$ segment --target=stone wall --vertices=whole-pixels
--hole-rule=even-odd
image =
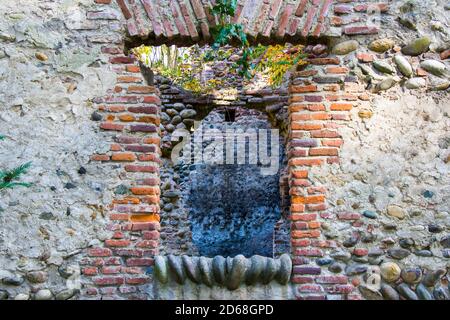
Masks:
[[[102,43],[110,43],[119,40],[118,26],[119,12],[111,9],[96,21],[93,15],[86,19],[87,9],[92,6],[92,1],[55,2],[51,1],[2,1],[0,31],[0,111],[1,133],[6,138],[0,145],[1,166],[10,168],[32,160],[32,167],[23,180],[34,184],[30,187],[3,191],[0,200],[1,221],[0,236],[1,294],[23,299],[31,295],[37,299],[51,297],[51,292],[42,289],[49,289],[59,298],[65,299],[74,295],[78,286],[80,268],[78,262],[82,251],[101,242],[109,237],[108,222],[105,212],[112,199],[112,191],[119,182],[118,172],[113,166],[102,167],[90,161],[90,155],[109,149],[107,138],[90,119],[94,108],[89,99],[103,95],[115,85],[116,77],[107,58],[101,51]]]
[[[428,51],[429,39],[425,37],[414,40],[401,48],[391,39],[377,39],[367,44],[354,40],[342,41],[331,49],[331,54],[318,59],[313,47],[309,67],[293,74],[290,92],[290,157],[293,230],[291,236],[294,249],[294,282],[299,284],[296,294],[301,299],[342,299],[359,299],[360,292],[367,299],[399,299],[394,287],[406,299],[423,298],[433,291],[435,299],[448,298],[447,279],[438,277],[424,286],[417,286],[424,274],[446,274],[448,266],[448,151],[447,137],[448,117],[448,95],[442,91],[448,90],[448,66],[442,56]]]
[[[231,103],[219,92],[216,98],[192,99],[169,86],[156,88],[142,73],[137,62],[125,54],[125,45],[207,41],[209,29],[214,23],[203,8],[210,6],[210,1],[163,1],[161,7],[151,8],[148,1],[79,0],[75,1],[2,1],[0,28],[0,132],[6,139],[0,142],[0,166],[11,167],[29,161],[33,163],[24,181],[33,183],[31,188],[2,190],[0,201],[0,298],[5,299],[151,299],[154,257],[161,251],[197,254],[194,247],[179,248],[190,241],[188,215],[180,229],[174,227],[160,240],[159,209],[164,220],[172,194],[172,172],[166,175],[162,155],[173,146],[165,121],[172,122],[175,115],[164,117],[163,112],[178,103],[202,117],[202,106],[212,109],[225,102],[229,107],[246,106],[267,112],[271,121],[286,133],[290,170],[280,181],[283,196],[288,182],[292,202],[290,214],[291,226],[282,220],[276,225],[276,240],[290,231],[294,269],[289,293],[280,296],[301,299],[397,299],[433,298],[448,299],[448,286],[449,168],[448,106],[449,8],[447,1],[259,1],[257,10],[252,10],[254,1],[240,1],[236,21],[243,22],[253,41],[306,43],[310,61],[309,69],[297,71],[292,77],[289,106],[290,118],[285,122],[288,102],[286,90],[242,88]],[[177,242],[178,232],[187,234],[186,241]],[[259,14],[262,20],[251,19],[253,14]]]

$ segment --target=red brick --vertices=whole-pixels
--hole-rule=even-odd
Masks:
[[[123,162],[131,162],[136,160],[136,158],[135,154],[128,152],[124,152],[126,153],[113,153],[111,159],[112,161]]]
[[[354,10],[357,12],[368,12],[374,13],[380,11],[378,12],[384,13],[388,11],[389,9],[389,5],[386,3],[373,3],[369,4],[359,4],[354,7]]]
[[[315,130],[319,130],[323,128],[323,125],[320,123],[302,122],[293,122],[291,125],[291,129],[294,130],[310,131]]]
[[[94,284],[101,286],[116,285],[122,285],[124,282],[124,278],[122,277],[101,277],[97,278],[94,278],[93,280]]]
[[[139,248],[157,248],[158,246],[158,242],[154,240],[144,240],[137,243],[136,242],[136,247]]]
[[[308,231],[300,230],[292,230],[291,233],[293,238],[316,238],[320,237],[321,233],[319,230],[306,230]]]
[[[339,65],[340,63],[340,59],[336,57],[334,58],[314,58],[308,59],[308,62],[315,65],[329,65],[327,64],[334,65]]]
[[[127,20],[131,18],[132,16],[132,15],[127,6],[125,2],[125,0],[116,0],[116,1],[121,9],[124,16]]]
[[[324,129],[326,130],[311,131],[311,137],[316,138],[339,138],[340,136],[340,135],[337,131]]]
[[[122,267],[120,266],[106,266],[101,268],[101,273],[106,274],[117,274],[121,273]]]
[[[133,132],[149,132],[153,133],[157,132],[157,127],[153,125],[133,125],[130,127],[130,131]]]
[[[151,258],[128,258],[126,262],[127,266],[152,266],[153,264],[153,259]]]
[[[81,269],[82,274],[86,275],[87,276],[93,276],[98,274],[98,268],[94,267],[86,267]]]
[[[92,257],[107,257],[112,255],[112,251],[110,249],[106,248],[91,248],[89,249],[88,250],[88,255]]]
[[[291,219],[293,221],[312,221],[317,219],[317,214],[313,213],[309,213],[305,214],[292,214]]]
[[[303,284],[297,287],[297,291],[301,293],[321,293],[325,290],[323,290],[322,286],[314,284]]]
[[[326,73],[337,74],[345,74],[349,72],[348,68],[344,67],[327,67],[326,69]]]
[[[309,154],[312,156],[334,156],[338,155],[338,149],[336,148],[312,148],[309,150]]]
[[[320,276],[315,279],[317,283],[324,284],[347,284],[348,280],[347,276],[338,275],[334,275],[332,276]]]
[[[293,247],[306,247],[310,246],[311,242],[311,240],[310,239],[306,239],[302,238],[304,239],[291,239],[291,243]],[[305,264],[303,262],[299,264]],[[298,264],[300,263],[296,263],[294,264]]]
[[[133,65],[127,65],[126,67],[126,71],[132,73],[139,73],[141,71],[139,66]]]
[[[155,91],[155,87],[151,86],[130,86],[127,88],[127,92],[130,93],[138,93],[145,94],[154,93]],[[146,102],[145,100],[145,96],[144,98],[144,102]]]
[[[105,245],[109,247],[125,247],[129,245],[130,245],[130,240],[123,240],[107,239],[109,240],[105,240]]]
[[[308,275],[320,275],[321,273],[321,269],[320,267],[302,266],[294,266],[293,270],[293,274],[297,275],[298,274],[303,275],[307,274]]]
[[[293,177],[296,178],[300,179],[304,179],[308,177],[308,171],[304,170],[292,170],[291,172]]]
[[[131,256],[136,257],[142,257],[143,255],[143,251],[139,249],[130,249],[123,248],[119,249],[115,249],[114,252],[115,255],[129,257]]]
[[[118,77],[117,78],[117,82],[120,83],[138,83],[142,82],[142,78],[141,77],[131,76],[120,76]]]
[[[150,281],[148,277],[131,277],[129,278],[125,278],[126,285],[127,284],[136,285],[140,285],[145,284]]]
[[[353,108],[353,104],[349,103],[332,103],[330,107],[331,110],[334,111],[349,111]]]
[[[314,92],[318,91],[317,86],[315,85],[307,85],[305,86],[291,86],[290,89],[290,93],[303,93]]]
[[[334,13],[339,14],[349,14],[353,12],[353,6],[344,4],[339,4],[334,7]]]
[[[96,161],[108,161],[110,160],[110,156],[105,154],[96,154],[91,156],[91,160]]]
[[[361,215],[358,213],[350,213],[344,212],[346,213],[338,213],[337,215],[339,220],[357,220],[361,218]]]
[[[324,202],[325,198],[325,196],[323,195],[317,195],[317,196],[299,197],[293,197],[292,199],[292,203],[308,204],[313,203],[320,203]]]
[[[160,237],[160,235],[158,231],[147,231],[143,232],[143,239],[146,240],[158,240]]]
[[[318,166],[323,165],[324,161],[323,159],[302,158],[301,158],[297,158],[299,159],[292,159],[289,161],[289,165],[294,166]]]
[[[374,60],[374,56],[372,54],[364,53],[357,53],[357,57],[359,61],[364,62],[373,62]]]
[[[105,122],[100,125],[100,128],[106,130],[121,131],[125,128],[124,127],[123,125],[110,122]]]
[[[130,57],[124,56],[120,56],[118,57],[111,57],[110,59],[110,63],[115,64],[130,64],[134,62],[135,60],[135,59]]]
[[[295,249],[294,252],[295,255],[300,256],[319,257],[323,257],[324,255],[323,251],[319,249],[311,248],[306,248],[304,249]]]
[[[291,280],[293,284],[298,284],[313,283],[315,278],[309,277],[294,275]]]
[[[147,172],[154,173],[158,172],[158,168],[154,166],[144,166],[132,165],[128,165],[126,166],[125,167],[125,171],[132,172]]]
[[[154,106],[142,106],[138,107],[129,107],[128,110],[129,112],[136,113],[152,114],[156,115],[158,112],[158,108]]]
[[[379,32],[379,28],[374,26],[349,26],[344,28],[344,33],[347,35],[361,35],[376,34]]]

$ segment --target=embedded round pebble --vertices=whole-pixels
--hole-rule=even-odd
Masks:
[[[401,272],[401,276],[404,281],[409,284],[415,284],[419,282],[421,280],[422,276],[422,272],[420,268],[415,267],[413,268],[404,268]]]
[[[383,279],[388,282],[393,282],[400,278],[401,273],[401,269],[400,268],[396,263],[392,262],[385,262],[380,265],[380,272]]]

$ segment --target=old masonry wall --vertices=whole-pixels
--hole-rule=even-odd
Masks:
[[[269,42],[283,43],[291,36],[322,36],[328,44],[307,47],[309,66],[293,73],[288,92],[243,92],[247,102],[266,100],[289,113],[286,126],[289,169],[280,186],[289,186],[292,275],[286,285],[282,274],[274,284],[280,298],[301,299],[402,299],[428,298],[448,299],[449,219],[449,77],[448,4],[444,1],[427,1],[417,4],[404,1],[262,1],[258,8],[261,19],[255,24],[247,1],[239,1],[240,10],[236,18]],[[156,42],[174,43],[187,38],[193,43],[207,40],[209,27],[213,22],[204,10],[211,2],[190,1],[176,2],[148,11],[149,1],[80,0],[76,1],[6,1],[2,2],[0,26],[0,133],[6,137],[0,143],[1,167],[11,167],[31,160],[33,164],[24,181],[33,183],[31,188],[2,191],[0,202],[0,299],[141,299],[158,298],[153,289],[161,286],[154,276],[156,256],[162,251],[160,216],[160,168],[165,145],[161,114],[165,89],[146,83],[137,62],[124,54],[125,40]],[[378,12],[379,24],[367,26],[372,11]],[[182,13],[163,21],[169,9]],[[174,292],[182,291],[183,285],[170,281]],[[277,267],[288,266],[285,258],[279,261]],[[235,265],[244,266],[247,261],[239,258]],[[229,289],[218,295],[214,298],[227,297]]]

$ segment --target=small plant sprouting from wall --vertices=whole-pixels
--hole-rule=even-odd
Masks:
[[[175,84],[195,94],[209,94],[224,87],[227,84],[218,79],[203,79],[204,70],[206,65],[221,61],[227,61],[230,57],[238,52],[240,48],[222,47],[214,51],[212,56],[210,48],[203,50],[197,46],[193,46],[189,48],[179,48],[175,47],[170,49],[164,45],[160,47],[141,46],[133,49],[132,53],[143,63],[154,71],[162,76],[172,80]],[[253,47],[249,58],[249,70],[250,78],[240,76],[239,70],[241,67],[237,64],[228,70],[230,76],[243,78],[243,82],[248,82],[259,73],[266,76],[271,87],[278,87],[282,84],[286,74],[295,66],[307,64],[304,59],[303,46],[299,45],[294,46],[287,44],[283,46],[279,45],[273,45],[266,46],[260,45]],[[165,54],[172,51],[170,58]]]
[[[29,187],[31,186],[31,184],[22,182],[17,182],[18,179],[24,174],[25,174],[31,165],[31,161],[17,167],[13,169],[7,170],[0,170],[0,190],[13,188],[18,186]],[[0,135],[0,140],[4,140],[5,137]]]
[[[180,48],[176,46],[170,46],[163,45],[159,47],[141,46],[134,49],[130,52],[144,64],[162,76],[170,79],[177,85],[196,94],[209,94],[216,90],[220,89],[226,84],[222,81],[217,79],[204,79],[203,75],[206,65],[221,61],[226,61],[233,55],[238,55],[239,57],[228,71],[231,76],[240,78],[244,81],[250,81],[258,73],[267,77],[270,86],[275,87],[282,85],[285,76],[294,66],[306,64],[305,57],[303,51],[304,47],[300,45],[293,46],[288,44],[282,45],[267,46],[259,45],[254,47],[250,46],[242,25],[230,22],[235,14],[237,4],[237,0],[219,0],[210,11],[219,19],[219,24],[212,29],[213,41],[212,45],[203,49],[196,45],[189,48]]]

